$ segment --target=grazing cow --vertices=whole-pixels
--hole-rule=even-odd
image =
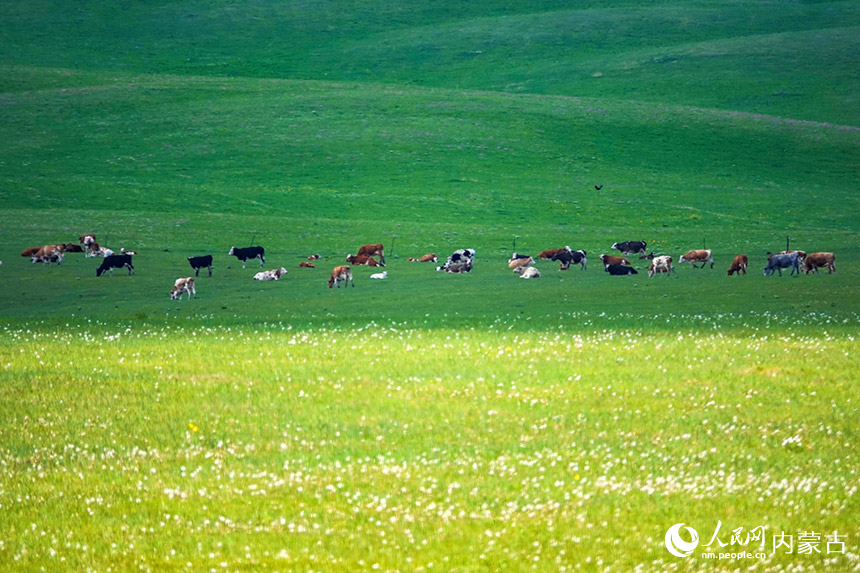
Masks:
[[[213,261],[213,255],[203,255],[201,256],[196,256],[188,257],[187,259],[190,265],[195,272],[195,276],[199,276],[199,270],[202,268],[208,268],[209,276],[212,277]]]
[[[353,265],[364,265],[372,267],[383,267],[386,265],[380,262],[373,258],[369,256],[361,255],[348,255],[346,258],[346,262]]]
[[[264,252],[264,248],[260,246],[254,246],[242,248],[238,248],[231,246],[228,256],[236,256],[242,263],[244,270],[247,260],[251,260],[256,258],[260,260],[260,268],[264,265],[265,261]]]
[[[580,264],[582,270],[586,269],[587,265],[586,250],[579,250],[573,251],[568,248],[550,258],[551,260],[560,262],[559,270],[568,270],[571,264]]]
[[[532,257],[528,256],[529,257],[510,259],[509,262],[509,269],[515,269],[519,267],[526,267],[534,265],[536,263]]]
[[[709,249],[701,249],[697,250],[691,250],[680,257],[679,264],[686,262],[688,262],[695,268],[704,268],[707,263],[710,263],[710,268],[713,268],[714,264],[712,256],[712,251]],[[700,267],[695,266],[698,262],[702,263]]]
[[[298,268],[315,268],[315,264],[310,262],[305,261],[301,261],[298,266],[300,267]]]
[[[369,257],[378,256],[383,266],[385,261],[383,250],[383,244],[368,244],[360,247],[356,254],[359,256],[365,256]]]
[[[34,256],[42,247],[32,247],[26,249],[21,252],[21,256],[26,258],[30,258]]]
[[[314,254],[307,257],[307,259],[308,261],[321,259],[319,258],[322,256],[319,254]]]
[[[434,262],[434,263],[438,261],[438,256],[433,253],[429,253],[419,258],[410,257],[408,260],[410,262]]]
[[[745,276],[747,274],[748,258],[744,253],[735,257],[732,262],[730,267],[727,272],[727,276],[732,276],[734,272],[739,276],[742,271]]]
[[[80,245],[69,242],[64,245],[64,253],[81,253],[85,251]]]
[[[32,263],[38,263],[51,264],[56,262],[60,266],[62,263],[65,255],[64,250],[65,245],[61,244],[55,244],[53,245],[46,245],[40,248],[37,252],[32,255]]]
[[[657,256],[652,259],[648,272],[649,279],[651,278],[656,274],[665,272],[668,278],[670,272],[674,271],[672,264],[673,260],[671,256],[664,256]]]
[[[93,234],[85,234],[79,237],[79,244],[83,245],[87,247],[91,244],[96,242],[96,236]]]
[[[171,300],[181,300],[184,293],[188,293],[189,300],[193,295],[196,299],[195,279],[191,276],[186,278],[180,278],[176,280],[173,288],[170,293]]]
[[[605,267],[605,271],[612,275],[618,275],[639,274],[636,270],[630,266],[617,264],[610,264]]]
[[[807,275],[811,271],[818,273],[818,268],[823,267],[828,268],[830,274],[835,273],[835,255],[830,252],[818,252],[809,254],[805,259],[804,264],[804,271]]]
[[[260,281],[276,281],[280,279],[280,278],[288,272],[284,267],[280,267],[282,268],[258,272],[254,275],[253,279]]]
[[[612,245],[611,249],[618,249],[623,255],[628,256],[633,253],[645,254],[647,242],[643,241],[626,241],[622,242],[617,242]]]
[[[470,272],[472,270],[476,253],[475,249],[459,249],[449,256],[445,264],[438,267],[436,267],[436,271],[442,271],[456,273]],[[456,270],[448,270],[454,266]]]
[[[129,272],[129,275],[133,274],[134,270],[132,263],[132,255],[114,255],[116,254],[106,256],[96,272],[97,276],[102,276],[104,272],[109,270],[112,276],[113,268],[127,268]]]
[[[781,277],[781,269],[791,267],[791,272],[792,276],[796,271],[799,275],[799,262],[800,258],[798,252],[791,252],[793,253],[779,254],[773,254],[769,256],[767,265],[764,270],[764,276],[768,276],[772,275],[775,268]]]
[[[384,272],[380,273],[371,274],[369,278],[372,279],[386,279],[387,277],[387,271],[382,271]]]
[[[564,252],[572,252],[572,250],[569,246],[565,246],[564,248],[544,250],[539,253],[538,256],[539,259],[546,259],[553,260],[553,256],[554,257]]]
[[[337,286],[338,289],[340,282],[344,282],[346,286],[351,283],[353,287],[355,286],[353,277],[351,271],[351,267],[345,265],[334,267],[331,273],[331,276],[328,282],[328,287]]]
[[[605,268],[611,265],[623,265],[630,266],[631,264],[629,260],[624,257],[602,254],[599,257],[603,264]]]
[[[514,273],[522,275],[519,278],[525,279],[538,278],[542,275],[536,267],[520,266],[513,270]]]

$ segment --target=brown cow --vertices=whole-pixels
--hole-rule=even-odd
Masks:
[[[699,250],[693,250],[689,251],[680,257],[679,264],[686,262],[688,262],[695,268],[704,268],[707,263],[710,263],[710,267],[713,268],[714,264],[712,256],[712,251],[709,249],[701,249]],[[702,263],[701,267],[695,266],[698,261]]]
[[[828,268],[830,274],[835,273],[835,255],[830,252],[817,252],[809,254],[805,259],[803,269],[806,275],[811,271],[818,273],[818,268],[823,267]]]
[[[355,265],[364,265],[372,267],[383,267],[386,265],[377,261],[370,256],[358,255],[348,255],[346,258],[346,262]]]
[[[407,258],[409,262],[434,262],[434,263],[438,261],[438,256],[433,253],[429,253],[419,258],[411,257]]]
[[[334,268],[331,273],[331,277],[328,282],[328,287],[337,286],[338,289],[340,282],[344,282],[347,284],[351,283],[354,288],[354,280],[349,266],[343,265]]]
[[[532,257],[523,257],[525,258],[509,259],[509,269],[515,269],[519,267],[526,267],[534,265],[536,263]]]
[[[81,253],[85,251],[80,245],[72,243],[66,243],[64,246],[64,252],[69,253]]]
[[[43,247],[33,247],[25,249],[21,252],[21,256],[24,257],[32,257]]]
[[[747,274],[748,258],[744,253],[735,257],[732,262],[730,267],[727,272],[728,276],[732,276],[735,272],[739,276],[742,271],[745,276]]]
[[[368,244],[360,247],[357,253],[358,256],[366,256],[368,257],[379,256],[379,257],[383,267],[385,260],[383,252],[383,244]]]
[[[298,266],[301,268],[315,268],[315,267],[314,263],[309,262],[305,261],[301,261]]]
[[[610,265],[622,265],[631,266],[630,261],[624,257],[620,256],[615,256],[611,255],[601,254],[599,258],[600,258],[603,263],[605,268]]]
[[[96,236],[93,234],[85,234],[79,237],[79,243],[87,247],[92,243],[96,242]]]
[[[538,258],[543,259],[552,259],[563,252],[567,251],[571,251],[571,248],[568,246],[563,247],[565,248],[544,250],[538,254]]]

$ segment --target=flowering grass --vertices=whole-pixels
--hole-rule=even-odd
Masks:
[[[706,569],[715,563],[671,557],[663,546],[663,534],[673,523],[695,524],[705,543],[719,519],[724,529],[764,527],[769,534],[812,530],[848,534],[844,555],[769,555],[758,563],[762,570],[779,571],[798,566],[845,571],[858,565],[857,446],[856,342],[851,325],[777,325],[734,334],[688,328],[651,333],[630,329],[508,331],[504,323],[488,329],[428,329],[371,323],[363,326],[298,330],[282,324],[253,327],[75,325],[57,329],[7,328],[0,332],[0,507],[0,561],[15,569],[124,570],[135,568],[206,570],[619,570]]]

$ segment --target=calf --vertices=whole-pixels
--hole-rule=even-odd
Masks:
[[[781,269],[791,267],[791,272],[792,276],[796,271],[799,275],[799,255],[796,251],[791,253],[783,254],[773,254],[769,256],[767,265],[764,270],[764,276],[769,276],[773,274],[776,269],[781,277]]]
[[[568,270],[571,264],[580,264],[581,270],[585,270],[587,265],[586,251],[582,250],[573,251],[568,248],[550,258],[551,260],[560,262],[559,270]]]
[[[83,245],[86,247],[95,242],[96,242],[96,236],[93,234],[85,234],[79,237],[79,244]]]
[[[447,259],[446,264],[436,267],[436,271],[442,271],[454,273],[471,272],[476,254],[475,249],[460,249],[451,254]],[[455,270],[448,270],[454,266]]]
[[[308,261],[321,259],[319,258],[322,256],[319,254],[315,254],[307,257],[307,259]]]
[[[509,269],[515,269],[521,267],[526,267],[531,266],[535,264],[534,258],[530,257],[518,258],[513,258],[509,260]]]
[[[617,242],[612,245],[611,249],[616,249],[626,256],[632,253],[636,253],[645,254],[647,242],[643,241],[625,241],[623,242]]]
[[[714,264],[712,256],[712,251],[709,249],[701,249],[699,250],[693,250],[689,251],[680,257],[679,264],[686,262],[688,262],[695,268],[704,268],[707,263],[710,263],[710,267],[713,268]],[[700,262],[702,267],[696,267],[696,263]]]
[[[305,261],[301,261],[298,266],[300,267],[298,268],[315,268],[315,264],[310,262]]]
[[[104,257],[115,254],[112,250],[106,247],[102,247],[96,242],[91,242],[86,245],[85,257]]]
[[[386,265],[380,262],[373,258],[369,256],[361,255],[348,255],[346,258],[346,262],[353,265],[364,265],[372,267],[383,267]]]
[[[260,246],[254,246],[242,248],[238,248],[231,246],[228,256],[236,256],[242,263],[244,270],[247,260],[251,260],[256,258],[260,260],[260,268],[264,265],[265,261],[264,252],[264,248]]]
[[[672,264],[673,260],[671,256],[667,256],[657,256],[651,259],[651,263],[648,272],[649,278],[652,278],[655,274],[662,273],[666,273],[668,278],[670,272],[674,271]]]
[[[116,254],[106,256],[96,272],[96,276],[101,276],[104,272],[109,270],[112,276],[113,268],[127,268],[129,272],[129,275],[133,274],[134,270],[132,263],[132,255],[114,255]]]
[[[369,278],[372,279],[386,279],[387,277],[387,271],[382,271],[384,272],[380,273],[371,274]]]
[[[171,300],[181,300],[184,293],[188,293],[189,300],[193,295],[196,299],[195,279],[191,277],[186,278],[181,278],[177,279],[170,293]]]
[[[419,258],[410,257],[408,260],[410,262],[434,262],[434,263],[438,261],[438,257],[433,253],[429,253]]]
[[[636,270],[630,266],[617,264],[610,264],[605,267],[605,271],[612,275],[618,275],[639,274]]]
[[[823,267],[828,268],[830,274],[835,273],[835,255],[830,252],[818,252],[809,254],[805,259],[804,264],[804,271],[806,275],[811,271],[818,273],[818,268]]]
[[[624,257],[602,254],[599,257],[603,264],[605,268],[611,265],[616,265],[618,266],[623,265],[630,266],[631,264],[629,260]]]
[[[457,263],[447,263],[441,267],[437,267],[436,271],[443,270],[447,273],[454,274],[469,273],[472,269],[472,262],[459,262]]]
[[[548,259],[552,260],[557,255],[564,252],[571,252],[571,249],[568,245],[563,248],[555,249],[551,249],[542,251],[538,254],[538,258],[543,259]]]
[[[280,267],[282,268],[258,272],[254,275],[253,279],[260,281],[276,281],[280,279],[280,278],[288,272],[284,267]]]
[[[199,270],[202,268],[208,268],[208,272],[210,277],[212,276],[213,262],[213,255],[203,255],[201,256],[196,256],[188,257],[187,259],[190,265],[195,272],[195,276],[199,276]]]
[[[357,256],[366,256],[368,257],[379,256],[382,266],[384,266],[384,261],[383,244],[368,244],[360,247],[357,253],[356,252]]]
[[[734,272],[739,276],[742,271],[745,276],[747,274],[748,258],[744,253],[735,257],[732,262],[730,267],[727,272],[727,276],[732,276]]]
[[[525,279],[538,278],[542,275],[536,267],[520,266],[515,268],[513,272],[521,275],[520,278]]]
[[[331,273],[331,276],[328,282],[328,287],[331,288],[334,286],[339,287],[340,282],[345,282],[345,286],[351,283],[354,288],[354,280],[351,271],[351,267],[345,265],[334,267]]]

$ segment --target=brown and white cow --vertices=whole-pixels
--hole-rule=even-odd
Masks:
[[[255,274],[253,278],[254,280],[263,281],[276,281],[280,279],[283,275],[287,274],[287,270],[283,267],[277,269],[262,271]]]
[[[830,274],[835,273],[835,255],[831,252],[816,252],[806,256],[803,269],[806,275],[811,271],[817,273],[818,273],[818,268],[825,267],[828,269]]]
[[[29,247],[31,248],[24,249],[21,253],[21,257],[30,258],[34,256],[42,247]]]
[[[372,267],[383,267],[386,265],[380,262],[373,258],[369,256],[361,255],[348,255],[346,258],[346,262],[353,265],[364,265]]]
[[[599,258],[603,262],[605,268],[611,265],[620,265],[631,266],[630,261],[624,257],[620,256],[615,256],[611,255],[601,254]]]
[[[334,268],[331,273],[331,276],[328,282],[328,287],[331,288],[335,286],[339,287],[340,282],[345,282],[345,286],[351,283],[354,288],[354,280],[351,271],[351,267],[345,265],[341,265]]]
[[[509,269],[515,269],[519,267],[528,267],[533,265],[536,263],[532,257],[525,257],[521,258],[513,258],[509,260]]]
[[[106,257],[115,253],[112,250],[106,247],[101,247],[97,242],[93,241],[85,245],[86,250],[85,257]]]
[[[62,264],[65,254],[65,244],[55,244],[53,245],[46,245],[40,248],[37,252],[32,255],[32,263],[38,263],[51,264],[56,262],[59,266]]]
[[[712,251],[709,249],[701,249],[697,250],[691,250],[680,257],[679,264],[686,262],[688,262],[695,268],[704,268],[706,264],[710,263],[710,267],[713,268],[714,264],[712,256]],[[696,263],[702,263],[700,267],[696,267]]]
[[[87,247],[91,244],[96,242],[96,236],[93,234],[85,234],[79,237],[79,243],[85,247]]]
[[[184,293],[188,293],[189,300],[193,295],[196,299],[195,279],[191,277],[177,279],[170,293],[171,300],[181,300]]]
[[[652,258],[648,273],[649,278],[653,277],[655,274],[666,273],[667,277],[673,270],[673,260],[671,256],[661,255],[663,256],[656,256]]]
[[[433,253],[429,253],[419,258],[411,257],[407,258],[409,262],[432,262],[434,263],[438,261],[438,256]]]
[[[746,254],[742,254],[735,257],[732,262],[730,267],[727,272],[727,276],[732,276],[735,272],[739,276],[741,272],[745,275],[747,274],[748,262],[748,258]]]
[[[314,254],[307,257],[308,262],[309,261],[313,260],[317,260],[321,258],[321,255],[319,254]]]
[[[298,268],[315,268],[315,264],[310,262],[305,261],[301,261],[298,266],[300,267]]]
[[[385,261],[383,250],[383,244],[367,244],[362,246],[361,246],[356,254],[359,256],[365,256],[369,257],[378,256],[383,266]]]

